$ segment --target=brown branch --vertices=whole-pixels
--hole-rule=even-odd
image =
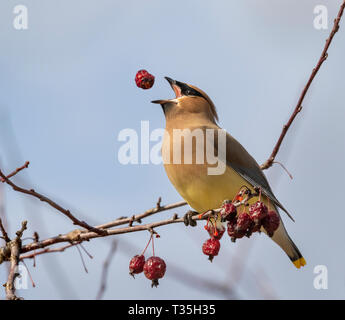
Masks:
[[[52,207],[59,211],[69,218],[71,221],[72,219],[73,224],[78,225],[90,231],[92,231],[98,234],[102,235],[106,235],[107,230],[101,230],[97,228],[95,228],[89,225],[85,222],[78,219],[73,215],[72,215],[70,211],[64,208],[45,196],[36,192],[35,190],[31,189],[31,190],[20,187],[14,183],[0,170],[0,176],[4,181],[6,183],[14,189],[15,191],[32,196],[48,204]]]
[[[18,298],[15,294],[15,279],[17,276],[17,269],[19,261],[19,246],[17,242],[13,242],[12,244],[11,242],[10,270],[7,282],[5,287],[6,289],[6,300],[18,300]]]
[[[326,41],[325,45],[322,52],[317,64],[315,68],[313,69],[308,81],[304,88],[302,92],[295,108],[287,123],[283,127],[282,131],[278,140],[269,158],[261,165],[261,169],[263,170],[267,169],[271,167],[279,150],[283,140],[292,123],[296,117],[298,113],[302,110],[302,104],[309,88],[311,84],[317,73],[321,67],[328,57],[328,53],[327,52],[333,39],[335,35],[339,29],[339,24],[345,8],[345,0],[344,0],[340,7],[338,14],[335,20],[334,19],[334,24],[330,34]]]
[[[14,176],[21,171],[26,168],[28,168],[28,167],[30,163],[29,161],[26,161],[24,165],[18,168],[8,175],[7,176],[8,179]],[[2,177],[1,176],[0,182],[4,183],[5,182],[7,181]]]
[[[114,220],[114,221],[100,225],[96,226],[96,228],[103,229],[107,229],[113,227],[120,226],[118,225],[130,224],[134,222],[135,221],[139,222],[143,219],[159,212],[165,211],[188,205],[186,204],[188,203],[184,201],[180,201],[172,204],[161,206],[159,201],[159,207],[158,205],[155,207],[145,211],[144,213],[136,215],[134,215],[130,218],[126,217]]]
[[[114,235],[143,231],[149,231],[159,227],[177,223],[184,223],[184,217],[179,218],[175,213],[171,218],[156,222],[141,225],[131,226],[121,227],[123,228],[108,229],[106,234],[102,235],[94,232],[81,232],[81,230],[74,230],[66,234],[50,238],[37,242],[35,241],[23,246],[20,253],[24,253],[44,248],[58,243],[76,241],[80,242],[87,241],[94,238],[104,237]],[[195,221],[208,219],[209,216],[213,214],[218,213],[223,209],[219,208],[207,212],[200,218],[198,214],[190,218]],[[245,197],[242,201],[238,201],[233,204],[237,207],[245,204],[252,198],[258,196],[258,193],[251,193]],[[22,255],[21,258],[25,258]]]
[[[79,243],[74,243],[76,244],[71,244],[67,245],[57,248],[46,248],[43,250],[36,252],[34,251],[33,253],[25,255],[21,255],[20,257],[20,261],[22,261],[26,259],[35,259],[36,256],[47,253],[63,252],[67,249],[78,244]]]
[[[2,222],[2,220],[0,217],[0,230],[6,243],[11,241],[10,238],[9,238],[4,226]]]
[[[102,237],[120,234],[142,231],[147,231],[151,228],[155,228],[175,223],[179,223],[184,222],[184,218],[174,218],[164,220],[157,222],[141,225],[112,229],[108,230],[107,235],[102,235],[92,232],[81,233],[80,230],[75,230],[69,233],[50,238],[37,242],[33,242],[22,247],[22,253],[24,253],[44,248],[54,244],[65,242],[76,241],[81,241],[79,242],[87,241],[94,238]],[[200,220],[196,217],[192,218],[196,220]],[[204,216],[207,217],[207,215]]]
[[[7,245],[10,249],[10,270],[9,274],[8,279],[5,285],[6,296],[6,300],[17,300],[22,299],[15,295],[15,280],[18,275],[17,270],[19,262],[19,256],[21,248],[21,238],[25,229],[26,229],[27,225],[27,221],[23,221],[21,229],[15,234],[17,235],[15,239],[9,242]]]

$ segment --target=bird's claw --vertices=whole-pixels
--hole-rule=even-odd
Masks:
[[[197,226],[197,221],[193,219],[193,216],[199,213],[196,213],[198,212],[192,211],[191,210],[187,212],[184,216],[184,222],[185,226],[189,226],[193,227]]]

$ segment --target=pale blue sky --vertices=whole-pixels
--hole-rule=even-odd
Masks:
[[[164,117],[159,106],[151,104],[150,100],[173,97],[173,93],[162,76],[167,76],[196,85],[207,92],[217,106],[222,126],[238,139],[260,163],[267,158],[305,83],[320,54],[329,30],[318,31],[313,28],[313,10],[316,4],[327,4],[330,26],[341,1],[253,0],[231,1],[110,1],[22,0],[29,10],[29,29],[25,31],[14,30],[12,25],[15,0],[0,2],[0,155],[3,168],[9,171],[29,160],[30,168],[16,177],[16,181],[53,197],[82,217],[96,223],[143,211],[153,206],[160,195],[165,203],[182,200],[166,176],[162,166],[152,165],[122,166],[117,160],[117,152],[121,144],[117,139],[118,132],[125,128],[140,129],[140,120],[149,120],[151,130],[164,127]],[[264,298],[262,284],[278,298],[299,299],[345,298],[344,216],[341,203],[345,156],[344,146],[344,81],[345,27],[344,22],[329,51],[329,57],[314,82],[304,102],[304,108],[289,132],[277,157],[295,177],[292,181],[278,166],[266,172],[277,196],[293,215],[297,223],[284,219],[288,230],[309,264],[301,270],[296,270],[281,249],[263,235],[233,243],[224,236],[220,255],[211,265],[201,252],[201,244],[208,237],[202,227],[191,229],[178,225],[160,228],[161,238],[156,241],[157,254],[167,261],[167,273],[158,289],[151,289],[149,281],[142,276],[134,281],[128,274],[128,261],[135,251],[119,252],[111,264],[106,299],[217,299],[223,297],[200,287],[185,286],[169,275],[169,262],[210,280],[229,282],[236,260],[244,271],[240,281],[234,281],[239,298]],[[97,293],[104,259],[108,252],[111,239],[93,241],[84,245],[95,259],[86,261],[89,273],[85,275],[76,248],[55,255],[38,257],[36,269],[29,266],[37,287],[20,291],[20,295],[30,299],[86,298],[93,299]],[[29,219],[29,236],[36,229],[42,238],[72,230],[70,220],[46,206],[6,188],[6,207],[12,234],[23,219]],[[136,71],[144,67],[157,77],[154,87],[146,91],[136,88],[134,80]],[[321,291],[313,288],[314,267],[320,264],[327,265],[329,274],[329,289]],[[141,249],[149,237],[145,232],[118,236]],[[170,217],[173,211],[152,217],[149,221]],[[0,267],[0,281],[5,282],[5,267]],[[247,248],[251,248],[243,264],[239,258],[247,253]],[[184,214],[186,208],[175,211]]]

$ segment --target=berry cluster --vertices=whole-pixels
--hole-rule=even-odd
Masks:
[[[220,241],[225,231],[225,227],[223,226],[223,222],[227,222],[227,232],[232,241],[235,242],[236,240],[245,236],[250,237],[255,232],[261,232],[262,227],[271,238],[280,225],[280,219],[276,211],[270,210],[267,207],[261,200],[261,193],[258,201],[251,205],[250,206],[242,196],[243,192],[241,191],[235,198],[235,201],[224,201],[220,212],[212,214],[208,220],[205,228],[208,232],[211,238],[205,241],[202,247],[203,253],[209,256],[209,260],[212,261],[214,256],[218,255],[220,248]],[[239,213],[237,208],[241,208]],[[248,206],[249,208],[248,212],[246,211]]]
[[[139,70],[136,75],[135,78],[136,85],[140,88],[145,89],[149,89],[153,86],[155,79],[156,78],[145,70],[143,69],[141,70]]]
[[[134,256],[131,260],[129,264],[129,272],[134,278],[134,274],[138,274],[143,272],[147,279],[151,280],[152,282],[151,286],[156,288],[159,284],[158,279],[163,278],[166,270],[166,265],[163,259],[154,255],[153,236],[151,236],[149,241],[147,245],[142,254]],[[152,239],[153,255],[145,261],[144,253]]]
[[[227,210],[228,204],[223,205],[223,211],[227,221],[227,227],[228,234],[233,242],[237,239],[245,236],[250,237],[252,233],[257,232],[261,232],[262,226],[270,237],[272,237],[276,229],[278,229],[280,221],[278,214],[274,211],[269,211],[267,207],[264,203],[259,200],[250,206],[249,207],[249,213],[246,212],[246,206],[241,213],[238,214],[234,213],[234,210],[232,206],[230,206],[232,211],[229,213]]]

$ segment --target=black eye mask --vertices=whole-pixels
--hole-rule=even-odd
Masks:
[[[180,87],[182,95],[187,96],[196,96],[203,97],[203,95],[196,90],[183,83],[176,81],[176,84]]]

